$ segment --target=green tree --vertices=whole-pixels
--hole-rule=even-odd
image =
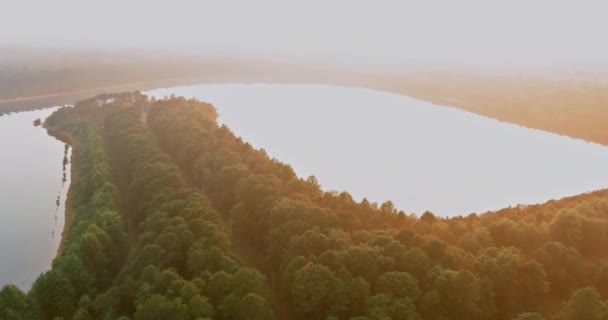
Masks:
[[[438,294],[441,307],[445,310],[445,316],[449,316],[458,319],[466,320],[467,319],[474,319],[479,315],[480,311],[479,304],[481,291],[480,290],[480,280],[476,275],[467,270],[456,271],[450,270],[440,270],[434,282],[434,287]]]
[[[26,319],[31,311],[32,306],[30,304],[26,296],[20,289],[13,285],[5,285],[0,292],[0,319],[13,320]]]
[[[196,319],[203,318],[207,318],[211,319],[214,315],[214,310],[213,306],[209,303],[207,299],[198,294],[197,294],[189,299],[188,305],[189,311],[191,318]]]
[[[583,319],[588,320],[604,320],[608,315],[608,307],[606,303],[602,301],[599,294],[595,288],[588,287],[574,291],[570,299],[565,303],[559,316],[561,320],[579,320]]]
[[[39,308],[42,319],[52,319],[56,317],[71,318],[73,314],[76,310],[77,302],[75,291],[67,277],[60,272],[55,270],[51,270],[43,274],[37,279],[33,285],[30,293],[35,300]]]
[[[249,293],[241,299],[238,306],[238,310],[236,312],[236,319],[266,320],[274,319],[273,309],[268,303],[266,299],[254,293]]]
[[[410,298],[398,298],[384,294],[378,294],[370,297],[366,304],[366,314],[369,319],[380,320],[422,320],[421,316],[417,313],[415,306]]]
[[[338,313],[343,310],[346,305],[347,301],[345,289],[343,281],[336,277],[333,272],[323,265],[309,263],[296,272],[290,287],[291,296],[297,310],[303,314],[315,318],[324,318],[330,315]]]
[[[405,272],[387,272],[379,277],[374,287],[374,292],[379,293],[388,294],[398,298],[409,298],[413,301],[417,300],[421,293],[418,284],[418,280],[413,277],[409,274]]]
[[[578,288],[586,284],[587,280],[585,267],[582,259],[576,249],[569,247],[557,242],[549,242],[544,245],[535,253],[534,257],[543,265],[546,272],[550,288],[556,295],[567,297],[573,289]]]
[[[484,250],[479,258],[479,262],[481,269],[479,274],[491,283],[494,297],[494,302],[503,317],[512,317],[523,310],[530,310],[538,305],[546,295],[548,288],[547,276],[542,265],[534,260],[529,260],[524,257],[519,250],[512,248],[495,248]]]
[[[137,306],[137,310],[134,315],[136,320],[172,319],[179,320],[185,320],[190,319],[189,314],[189,310],[187,306],[183,304],[180,298],[167,299],[164,295],[156,294],[147,299],[143,304]]]

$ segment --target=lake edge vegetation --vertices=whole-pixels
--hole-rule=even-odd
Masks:
[[[419,217],[397,210],[390,200],[380,204],[354,200],[347,192],[323,191],[314,177],[299,179],[291,168],[236,137],[228,127],[218,125],[216,108],[204,102],[172,96],[158,100],[135,92],[97,96],[59,110],[47,119],[46,125],[71,134],[75,141],[73,154],[78,180],[73,183],[73,221],[66,233],[65,248],[55,260],[52,269],[42,274],[26,294],[9,284],[0,291],[0,318],[13,319],[275,319],[556,319],[603,319],[608,316],[608,190],[599,191],[531,206],[519,206],[465,217],[441,218],[428,211]]]

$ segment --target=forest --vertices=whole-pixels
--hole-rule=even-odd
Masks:
[[[453,106],[475,113],[504,121],[598,143],[608,146],[608,132],[603,124],[608,120],[605,113],[605,107],[608,102],[606,75],[599,74],[588,77],[579,77],[564,75],[559,76],[507,73],[503,75],[456,71],[436,71],[432,72],[417,72],[410,75],[405,74],[397,76],[374,76],[364,81],[364,85],[408,95],[439,104]]]
[[[57,110],[44,124],[49,130],[62,135],[73,147],[72,217],[64,236],[62,249],[49,271],[42,274],[27,293],[10,284],[0,290],[0,319],[357,319],[399,319],[600,320],[608,318],[608,189],[536,205],[511,207],[500,210],[445,219],[428,212],[418,216],[399,210],[390,202],[355,201],[347,191],[323,190],[315,177],[299,178],[290,167],[239,138],[226,125],[218,125],[216,108],[205,102],[173,96],[157,100],[136,92],[100,95]]]

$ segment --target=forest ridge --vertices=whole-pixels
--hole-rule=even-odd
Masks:
[[[397,210],[390,201],[380,204],[354,200],[347,192],[323,191],[314,177],[298,179],[291,167],[250,146],[224,125],[217,125],[217,112],[211,104],[172,96],[159,100],[134,92],[93,97],[57,111],[44,123],[51,133],[64,137],[73,147],[72,219],[65,234],[63,248],[51,270],[41,275],[27,294],[9,284],[0,291],[0,319],[318,319],[515,319],[519,320],[560,319],[606,319],[608,309],[608,191],[600,191],[538,205],[510,208],[467,217],[441,218],[428,211],[418,218]]]

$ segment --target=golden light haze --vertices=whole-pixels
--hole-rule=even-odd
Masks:
[[[605,32],[608,28],[608,4],[603,1],[388,1],[257,1],[86,1],[64,0],[52,1],[32,0],[4,1],[0,15],[0,44],[78,48],[145,48],[171,52],[204,54],[258,55],[273,59],[293,59],[297,61],[340,63],[350,65],[373,64],[391,67],[425,63],[487,67],[557,67],[593,69],[608,62],[608,43],[605,39]]]

